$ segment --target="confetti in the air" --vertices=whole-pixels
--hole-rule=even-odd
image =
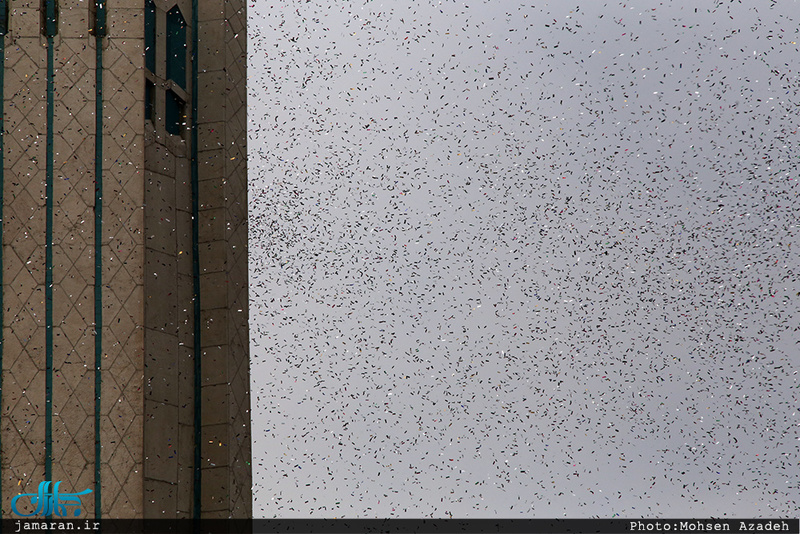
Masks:
[[[249,132],[254,514],[259,517],[693,517],[796,516],[799,505],[798,365],[800,284],[798,170],[800,11],[790,2],[747,1],[601,2],[259,0],[249,6]]]

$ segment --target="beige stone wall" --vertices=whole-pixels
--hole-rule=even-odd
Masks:
[[[108,37],[103,40],[103,199],[101,472],[102,511],[94,510],[94,494],[82,500],[85,515],[109,517],[191,517],[194,467],[194,358],[190,115],[182,135],[167,134],[162,120],[165,101],[165,13],[176,1],[158,0],[156,73],[144,70],[144,0],[109,0]],[[202,375],[202,510],[205,517],[250,517],[251,509],[247,279],[246,96],[245,12],[242,1],[204,0],[200,1],[199,167]],[[2,473],[3,507],[7,513],[13,495],[32,492],[45,477],[45,293],[46,39],[41,36],[39,1],[13,0],[10,35],[6,35],[4,187],[4,320],[2,420]],[[55,40],[53,315],[53,479],[76,491],[94,487],[94,350],[95,56],[95,37],[89,34],[89,8],[85,0],[61,0],[59,33]],[[156,84],[155,121],[144,121],[145,78]],[[187,55],[186,111],[191,111],[191,53]],[[186,37],[191,44],[191,1],[177,1],[189,25]]]
[[[144,452],[146,459],[144,469],[145,517],[192,518],[194,455],[193,309],[192,240],[189,122],[181,135],[172,135],[165,130],[164,116],[166,88],[175,87],[166,80],[165,14],[176,2],[157,1],[156,72],[145,71],[147,79],[155,84],[154,120],[145,122],[146,133],[145,218],[146,235],[145,246],[145,411],[146,415]],[[187,22],[191,25],[191,2],[180,2],[179,6]],[[187,91],[191,91],[190,63],[187,56]],[[190,104],[190,94],[177,89],[186,102],[188,112]],[[186,33],[189,40],[191,26]]]
[[[11,32],[6,36],[5,93],[4,252],[3,256],[5,313],[3,358],[2,453],[3,509],[8,512],[12,496],[33,491],[45,477],[45,266],[46,94],[47,58],[46,39],[41,36],[39,2],[16,0],[11,3]],[[143,174],[142,24],[141,9],[124,9],[125,2],[111,2],[109,16],[109,38],[104,41],[104,161],[103,291],[101,444],[102,516],[127,518],[142,513],[142,364]],[[95,38],[89,34],[89,13],[86,1],[60,0],[59,34],[54,38],[53,313],[53,478],[78,491],[94,487],[94,352],[95,56]],[[95,516],[94,494],[82,500],[84,513]]]
[[[201,505],[203,517],[250,517],[251,509],[249,397],[249,337],[247,327],[247,264],[246,187],[245,16],[243,3],[203,0],[200,4],[198,104],[199,249],[200,273],[202,381],[202,482]],[[158,1],[156,72],[147,74],[156,86],[156,121],[147,124],[146,157],[146,329],[145,408],[148,415],[145,427],[145,516],[192,517],[194,444],[193,302],[190,159],[191,155],[190,115],[183,135],[170,135],[159,118],[166,88],[170,86],[165,77],[165,13],[175,2]],[[189,25],[187,37],[191,44],[191,3],[178,3]],[[189,75],[186,96],[187,111],[191,110],[192,81]],[[176,447],[179,452],[165,456],[167,444]]]
[[[93,219],[95,122],[94,117],[94,48],[89,46],[88,11],[71,9],[76,2],[65,2],[66,14],[60,21],[59,35],[54,39],[55,94],[54,98],[53,265],[53,451],[52,480],[62,480],[67,486],[80,490],[94,487],[94,297],[92,285],[94,281]],[[87,499],[86,508],[94,510],[93,499]],[[90,113],[79,113],[85,109]]]
[[[3,259],[4,279],[4,322],[2,420],[3,444],[2,458],[3,510],[9,511],[11,497],[19,492],[33,492],[44,477],[45,453],[44,439],[45,427],[45,313],[44,294],[45,272],[45,164],[46,100],[46,53],[39,34],[39,13],[34,9],[23,11],[19,1],[12,4],[11,33],[5,36],[4,132],[4,228]]]
[[[219,517],[250,517],[252,513],[250,432],[248,299],[246,119],[246,15],[244,2],[237,0],[202,2],[200,14],[200,64],[204,66],[199,76],[200,188],[201,295],[203,334],[203,410],[220,405],[219,413],[203,422],[204,465],[204,511]],[[224,51],[214,47],[224,41]]]
[[[142,56],[144,51],[142,9],[134,7],[139,3],[128,0],[108,0],[108,35],[104,57],[104,106],[103,175],[104,181],[103,246],[103,368],[101,436],[102,452],[103,517],[140,517],[143,510],[142,474],[143,470],[143,390],[144,286],[144,190],[144,113]],[[83,6],[86,2],[78,0],[76,4]]]

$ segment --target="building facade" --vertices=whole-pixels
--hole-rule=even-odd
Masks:
[[[2,317],[0,405],[0,499],[4,519],[35,511],[31,498],[13,498],[35,493],[41,481],[61,482],[63,492],[93,491],[81,497],[82,517],[251,517],[251,498],[247,267],[246,75],[246,12],[241,0],[0,0],[2,136],[0,140]]]

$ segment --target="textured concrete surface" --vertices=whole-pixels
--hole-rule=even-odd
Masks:
[[[108,36],[104,41],[103,218],[101,467],[102,517],[179,517],[192,515],[194,424],[190,135],[191,116],[182,135],[167,135],[162,121],[165,89],[164,13],[177,3],[158,0],[157,72],[144,69],[144,0],[109,1]],[[202,1],[201,110],[200,123],[200,261],[204,364],[203,409],[203,512],[206,516],[251,515],[247,318],[245,36],[243,3]],[[41,36],[39,2],[13,1],[11,8],[11,30],[5,37],[3,274],[4,320],[2,415],[2,507],[7,516],[14,495],[33,492],[45,476],[45,228],[46,40]],[[54,39],[53,354],[53,477],[76,491],[94,487],[94,377],[95,36],[91,35],[87,1],[61,0],[58,35]],[[187,92],[176,91],[191,105],[191,1],[177,2],[187,21]],[[156,82],[156,121],[144,121],[144,79]],[[83,512],[97,516],[92,497],[83,499]]]

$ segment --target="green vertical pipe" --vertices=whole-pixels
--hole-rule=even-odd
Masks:
[[[3,312],[4,308],[3,293],[3,239],[4,171],[4,132],[5,128],[4,119],[4,102],[5,36],[7,31],[8,19],[7,0],[0,0],[0,37],[0,85],[0,410],[2,410],[2,400],[3,374],[2,370],[4,343],[4,317]],[[3,512],[2,487],[3,478],[2,473],[2,440],[0,436],[0,519],[2,518]]]
[[[100,435],[101,417],[101,400],[102,334],[103,323],[102,304],[102,226],[103,178],[102,174],[103,160],[103,39],[105,33],[105,10],[102,1],[96,4],[95,36],[96,48],[96,105],[95,114],[96,118],[95,159],[95,203],[94,207],[95,223],[95,273],[94,294],[95,336],[95,361],[94,370],[95,404],[94,408],[95,430],[95,489],[94,493],[95,501],[95,519],[101,519],[101,442]]]
[[[53,195],[54,167],[53,155],[54,131],[54,37],[57,32],[57,11],[56,0],[45,0],[45,20],[43,29],[47,39],[47,106],[46,117],[47,123],[46,144],[46,233],[45,279],[46,335],[45,345],[46,359],[45,448],[45,481],[52,481],[52,465],[53,455],[52,432],[53,392]]]
[[[193,517],[198,520],[201,516],[201,491],[202,475],[201,470],[202,420],[202,405],[201,326],[199,239],[199,186],[198,163],[198,90],[199,32],[198,0],[192,0],[192,71],[191,104],[192,108],[191,125],[191,155],[190,168],[191,172],[192,216],[193,288],[194,338],[193,342],[194,348],[194,468],[193,503]]]
[[[95,159],[95,275],[94,295],[95,331],[95,444],[95,518],[100,519],[102,514],[101,483],[101,431],[102,351],[102,330],[103,326],[102,301],[102,247],[103,157],[103,38],[106,34],[106,0],[95,0],[95,13],[94,28],[96,48],[96,105],[95,114],[96,118]]]
[[[45,446],[45,481],[52,481],[52,408],[53,386],[53,175],[54,101],[54,36],[47,34],[47,100],[46,165],[46,226],[45,289],[46,323],[46,381]]]

